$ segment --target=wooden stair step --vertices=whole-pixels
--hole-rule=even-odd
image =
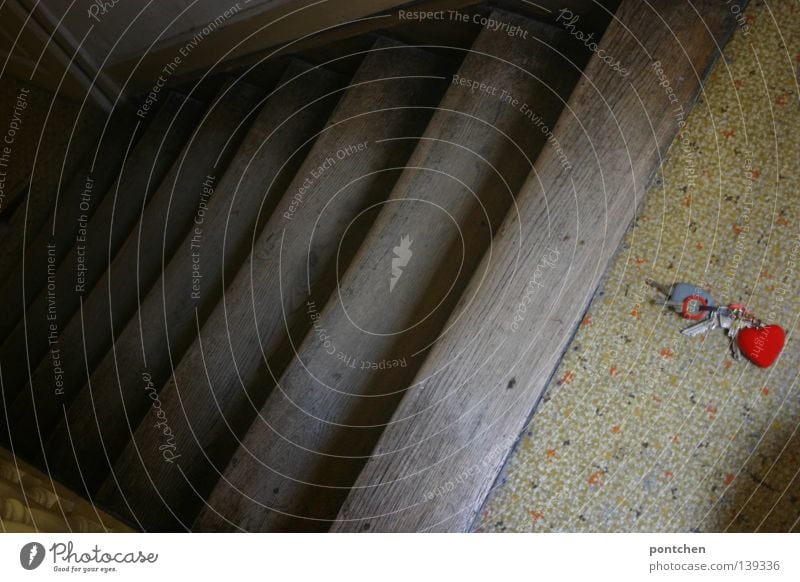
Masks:
[[[206,207],[215,187],[248,127],[247,120],[263,97],[263,92],[254,86],[231,81],[221,89],[218,98],[213,101],[158,188],[149,198],[136,224],[97,283],[81,302],[81,308],[60,333],[59,340],[63,372],[60,386],[55,385],[51,361],[45,358],[33,373],[29,386],[22,390],[9,410],[9,424],[16,446],[23,454],[42,457],[42,440],[50,433],[77,392],[87,382],[87,370],[92,370],[137,309],[140,301],[158,278],[163,264],[170,259],[177,246]]]
[[[3,284],[0,290],[0,305],[4,306],[0,316],[0,342],[4,341],[21,319],[24,311],[46,285],[48,256],[56,266],[72,248],[79,231],[81,222],[90,219],[105,193],[113,186],[127,151],[147,126],[138,126],[126,110],[113,115],[95,147],[86,154],[71,178],[58,192],[51,195],[54,207],[44,226],[26,249],[23,260],[14,264],[15,274],[1,277]]]
[[[247,255],[254,236],[258,215],[267,215],[284,192],[301,162],[308,143],[323,126],[339,97],[343,79],[323,69],[310,70],[308,66],[296,61],[289,66],[274,92],[270,94],[208,202],[198,236],[194,228],[187,234],[161,276],[143,300],[135,318],[131,319],[92,374],[53,432],[46,447],[48,462],[52,472],[65,482],[85,487],[92,494],[108,475],[111,463],[130,439],[132,431],[145,415],[152,402],[144,388],[144,375],[154,387],[162,387],[172,370],[172,363],[177,362],[222,293],[223,269],[231,274]],[[201,257],[199,287],[195,289],[194,253]]]
[[[14,200],[14,185],[6,184],[6,199],[2,218],[3,226],[0,239],[3,251],[0,255],[0,281],[5,281],[14,276],[25,253],[37,233],[44,228],[51,215],[50,208],[54,200],[63,193],[61,186],[69,181],[83,166],[84,156],[94,148],[103,128],[103,115],[92,107],[85,104],[77,111],[61,102],[58,98],[51,100],[42,125],[38,127],[26,125],[25,132],[36,136],[35,152],[27,163],[19,158],[14,164],[27,165],[30,172],[22,186],[20,197],[25,199]],[[35,96],[30,106],[45,105],[45,93]],[[71,126],[69,131],[64,131],[67,126]]]
[[[552,127],[581,70],[558,55],[575,53],[574,41],[563,30],[502,11],[493,11],[491,19],[528,31],[527,41],[485,29],[478,36],[403,173],[364,242],[339,283],[339,293],[326,304],[309,305],[308,311],[320,314],[315,324],[329,335],[336,352],[312,330],[269,397],[198,518],[195,530],[243,529],[252,531],[327,530],[403,393],[446,320],[526,178],[547,136],[520,111],[523,105],[536,113],[545,127]],[[410,242],[407,264],[395,273],[392,269],[404,240]],[[475,89],[459,80],[482,83],[487,89]]]
[[[104,196],[87,227],[86,243],[74,246],[52,273],[48,273],[46,286],[26,311],[24,319],[18,323],[0,348],[0,369],[2,373],[5,402],[9,404],[26,384],[32,369],[47,355],[55,372],[59,367],[58,344],[49,344],[49,339],[62,330],[79,306],[82,298],[105,271],[109,258],[114,256],[138,219],[142,206],[157,187],[193,130],[204,110],[204,103],[170,93],[121,170],[112,190]],[[85,268],[81,279],[78,268]]]
[[[679,128],[676,110],[688,113],[702,79],[734,24],[727,6],[708,0],[685,5],[667,0],[646,3],[624,0],[598,45],[629,73],[624,77],[596,55],[591,59],[554,131],[570,165],[566,168],[552,143],[545,147],[517,200],[518,212],[510,214],[468,288],[445,337],[434,346],[379,441],[338,516],[332,531],[405,531],[469,529],[512,446],[520,434],[586,308],[604,270],[622,238],[658,164]],[[658,60],[674,97],[666,92],[654,63]]]
[[[309,156],[255,243],[248,261],[244,264],[160,395],[160,405],[169,423],[173,458],[166,462],[162,452],[164,434],[149,417],[144,421],[114,467],[114,475],[104,485],[98,498],[120,512],[127,508],[146,528],[154,530],[188,528],[235,447],[237,436],[246,430],[273,383],[266,361],[284,338],[284,312],[291,313],[305,302],[308,285],[334,290],[336,277],[325,277],[337,258],[338,243],[353,218],[389,193],[414,145],[410,140],[382,141],[393,136],[419,136],[445,86],[437,58],[421,50],[380,40],[363,61],[325,131],[317,139]],[[326,219],[315,223],[322,212]]]

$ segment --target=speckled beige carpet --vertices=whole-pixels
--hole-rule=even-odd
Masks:
[[[629,233],[524,436],[516,448],[477,525],[478,531],[800,531],[800,355],[794,335],[800,310],[800,174],[800,104],[798,100],[798,68],[800,64],[800,4],[795,0],[751,1],[739,28],[710,76],[701,99],[672,148]],[[644,284],[646,276],[665,283],[685,281],[707,286],[719,303],[743,302],[765,321],[782,325],[788,337],[781,358],[767,370],[733,359],[723,330],[689,340],[678,333],[689,322],[653,303],[658,294]]]

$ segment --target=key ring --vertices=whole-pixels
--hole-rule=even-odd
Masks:
[[[687,337],[696,337],[711,330],[719,328],[727,331],[733,358],[740,359],[742,355],[759,367],[767,368],[776,360],[784,348],[785,340],[785,331],[777,324],[766,325],[747,308],[746,304],[736,303],[718,306],[708,291],[701,287],[683,282],[677,282],[670,284],[662,284],[648,278],[645,282],[656,289],[667,298],[661,304],[669,307],[695,323],[681,330],[681,334]]]
[[[706,316],[706,308],[708,305],[708,301],[703,296],[697,295],[688,295],[683,301],[681,311],[684,318],[691,320],[699,320]],[[699,304],[697,308],[694,311],[690,310],[690,306],[696,303]]]

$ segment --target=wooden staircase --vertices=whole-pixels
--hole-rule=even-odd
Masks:
[[[0,285],[0,376],[4,408],[2,434],[11,449],[129,524],[146,531],[288,531],[468,529],[531,412],[659,162],[678,130],[673,104],[651,65],[659,60],[686,114],[733,22],[729,12],[708,0],[695,3],[699,15],[666,0],[649,7],[625,0],[599,44],[630,72],[621,76],[566,27],[505,9],[485,10],[485,18],[526,32],[525,38],[483,26],[465,49],[428,42],[413,46],[384,35],[364,35],[360,48],[317,64],[293,56],[277,60],[277,80],[217,74],[183,92],[179,86],[161,95],[158,109],[143,119],[115,114],[83,170],[64,184],[55,231],[44,230],[26,247],[19,274]],[[551,264],[537,281],[559,292],[527,296],[523,317],[519,308],[546,253]]]

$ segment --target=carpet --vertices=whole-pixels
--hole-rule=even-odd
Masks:
[[[704,87],[704,91],[665,159],[560,365],[474,526],[477,531],[713,532],[728,531],[800,531],[800,387],[798,381],[800,354],[794,337],[800,311],[798,267],[800,256],[800,105],[798,101],[798,68],[800,64],[800,3],[788,0],[752,1]],[[708,288],[718,303],[745,303],[761,320],[782,325],[788,335],[781,357],[769,369],[733,359],[725,332],[716,329],[704,337],[686,338],[678,332],[690,322],[656,304],[660,294],[645,284],[646,277],[668,284],[682,280]]]

